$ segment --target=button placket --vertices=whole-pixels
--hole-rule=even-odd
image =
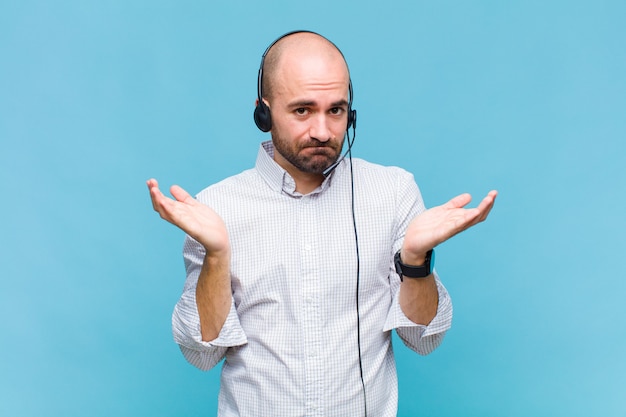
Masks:
[[[307,415],[322,415],[323,375],[322,359],[320,353],[322,345],[322,318],[320,300],[320,281],[318,261],[315,249],[319,241],[316,225],[316,211],[313,202],[314,196],[303,196],[300,201],[299,217],[302,291],[301,297],[302,303],[302,317],[303,329],[306,403]]]

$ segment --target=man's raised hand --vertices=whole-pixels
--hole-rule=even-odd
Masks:
[[[165,196],[158,187],[158,182],[154,179],[149,179],[147,183],[154,210],[158,212],[163,219],[178,227],[205,247],[207,254],[229,253],[229,242],[227,230],[221,217],[209,207],[199,202],[183,189],[177,185],[171,186],[170,191],[174,199]]]
[[[464,208],[471,200],[471,196],[467,194],[462,194],[441,205],[427,210],[415,217],[408,227],[406,233],[401,255],[403,262],[407,264],[416,265],[423,264],[426,252],[459,233],[486,219],[494,204],[498,191],[490,191],[477,207],[468,209]]]

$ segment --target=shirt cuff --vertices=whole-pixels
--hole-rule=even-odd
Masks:
[[[447,291],[439,279],[435,271],[434,273],[438,292],[438,306],[436,315],[428,325],[423,325],[415,323],[408,318],[402,310],[399,301],[399,294],[400,288],[398,287],[397,291],[393,298],[391,307],[384,326],[384,331],[388,331],[401,328],[412,328],[418,332],[420,338],[432,335],[446,332],[451,327],[452,317],[452,305],[450,297]]]
[[[226,347],[239,346],[247,343],[247,338],[239,320],[234,301],[231,296],[231,305],[229,313],[221,330],[217,338],[207,342],[202,340],[200,321],[195,296],[195,290],[184,293],[175,307],[172,319],[172,326],[174,339],[176,343],[187,348],[200,351],[213,349],[216,347]]]

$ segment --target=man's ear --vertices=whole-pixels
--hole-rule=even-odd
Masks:
[[[268,100],[264,98],[262,98],[263,102],[267,108],[271,108],[270,107]],[[256,108],[259,104],[259,100],[258,97],[255,101],[255,106]]]

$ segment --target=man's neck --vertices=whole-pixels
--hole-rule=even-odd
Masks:
[[[309,194],[320,186],[324,180],[324,176],[321,174],[316,174],[304,173],[292,167],[292,169],[285,168],[287,172],[291,175],[295,182],[296,186],[296,191],[304,195]]]
[[[321,185],[325,178],[323,174],[318,174],[303,172],[297,168],[288,161],[279,153],[275,151],[273,158],[275,162],[288,172],[295,182],[296,188],[295,190],[301,194],[306,195],[313,191]]]

